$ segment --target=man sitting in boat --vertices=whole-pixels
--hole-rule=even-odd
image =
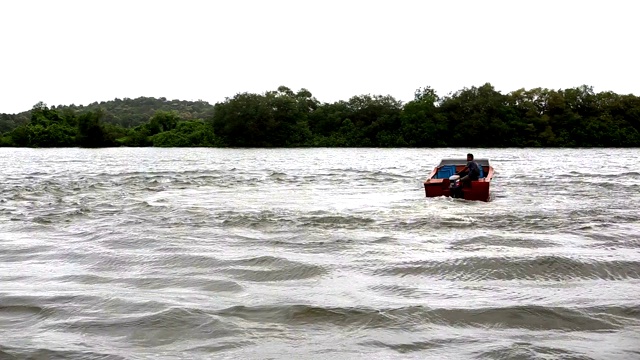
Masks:
[[[461,176],[460,180],[463,185],[470,186],[471,181],[477,181],[479,178],[480,172],[477,162],[473,161],[474,157],[470,152],[467,156],[467,166],[459,172],[455,174]]]

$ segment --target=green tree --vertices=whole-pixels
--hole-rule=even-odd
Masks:
[[[115,145],[115,139],[110,138],[105,131],[100,119],[104,116],[104,112],[100,109],[95,110],[97,111],[87,112],[78,116],[78,127],[77,144],[82,147],[94,148],[111,146]]]
[[[316,102],[308,91],[303,89],[296,94],[287,87],[282,86],[276,91],[269,91],[263,94],[242,93],[215,105],[213,117],[213,128],[224,145],[236,147],[268,147],[299,146],[304,145],[311,136],[308,124],[309,113],[314,109]]]

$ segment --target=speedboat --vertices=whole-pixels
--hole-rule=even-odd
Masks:
[[[426,197],[435,197],[444,196],[468,200],[489,201],[490,197],[490,182],[494,175],[494,171],[488,159],[475,159],[474,161],[479,165],[480,173],[479,179],[475,181],[471,181],[469,185],[460,183],[460,176],[455,174],[463,169],[467,163],[467,159],[443,159],[432,171],[427,180],[424,181],[424,185]]]

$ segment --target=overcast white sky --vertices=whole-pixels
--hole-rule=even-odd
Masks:
[[[244,91],[260,93],[284,85],[296,90],[306,87],[318,100],[330,102],[364,94],[391,95],[408,102],[417,88],[431,85],[440,95],[489,82],[504,93],[521,88],[545,87],[555,89],[591,84],[597,91],[640,94],[640,8],[635,1],[455,0],[426,1],[280,0],[188,1],[114,1],[21,0],[0,2],[0,112],[13,113],[27,110],[40,100],[50,105],[83,104],[120,98],[145,96],[216,102]]]

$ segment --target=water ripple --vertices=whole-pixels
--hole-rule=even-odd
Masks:
[[[636,292],[640,284],[640,174],[634,167],[638,149],[475,149],[476,156],[490,158],[496,170],[490,202],[471,202],[447,198],[424,198],[423,180],[442,158],[463,156],[471,149],[4,149],[0,161],[0,358],[119,359],[231,358],[252,359],[279,358],[324,359],[328,358],[505,359],[637,359],[640,334],[640,302]]]
[[[596,279],[613,280],[640,279],[640,261],[608,261],[604,260],[588,262],[561,256],[542,256],[534,258],[501,257],[497,258],[479,257],[467,257],[442,261],[421,261],[388,265],[374,271],[375,275],[407,276],[411,275],[430,276],[444,279],[469,281],[488,280],[552,280],[556,281],[576,279]]]

